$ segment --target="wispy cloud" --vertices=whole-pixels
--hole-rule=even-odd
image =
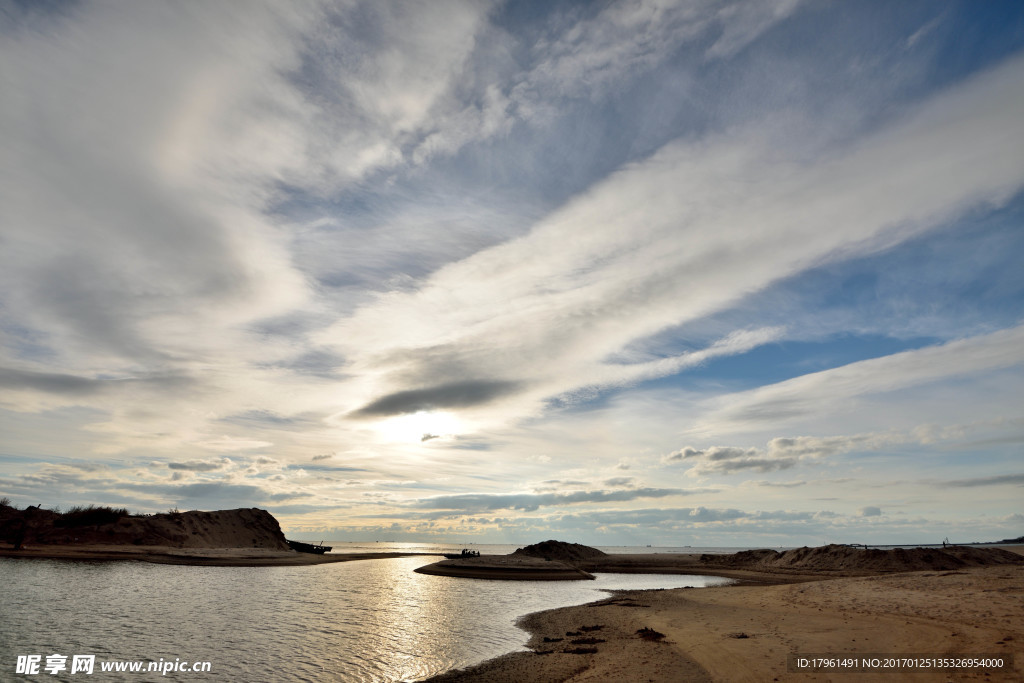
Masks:
[[[501,405],[502,414],[536,415],[539,400],[596,383],[678,372],[684,358],[630,369],[606,360],[637,340],[723,308],[748,292],[813,264],[885,247],[976,206],[1004,203],[1024,182],[1020,166],[1008,161],[1007,142],[1024,138],[1018,93],[1023,70],[1016,61],[930,100],[869,138],[810,163],[787,158],[753,130],[694,144],[671,143],[650,158],[619,171],[541,222],[529,234],[446,267],[413,293],[392,293],[360,308],[352,317],[337,324],[323,340],[337,344],[360,372],[370,402],[410,384],[431,384],[437,376],[485,376],[498,381],[524,381],[531,389]],[[1016,331],[991,337],[990,346],[1008,346]],[[964,181],[957,169],[981,165],[987,169]],[[736,345],[735,353],[757,344],[755,335]],[[759,335],[762,343],[777,337],[778,330]],[[923,362],[915,371],[937,373]],[[513,302],[496,310],[494,301]],[[689,187],[684,195],[672,188]]]
[[[505,394],[513,393],[517,388],[516,382],[479,380],[480,381],[463,381],[422,389],[400,391],[380,398],[354,412],[354,415],[361,417],[377,417],[442,409],[471,407],[490,402]]]
[[[169,469],[176,470],[198,472],[208,472],[223,469],[233,464],[228,458],[215,461],[194,460],[178,462],[170,462],[166,464]]]
[[[910,434],[891,432],[883,433],[821,437],[777,437],[769,441],[765,448],[743,448],[723,446],[716,446],[700,449],[688,446],[663,456],[662,461],[665,465],[682,464],[693,464],[688,473],[695,476],[718,474],[732,474],[749,470],[762,473],[789,469],[801,463],[807,463],[851,452],[872,452],[918,440]],[[779,486],[784,484],[764,484]]]
[[[231,0],[204,4],[15,3],[0,14],[0,138],[0,493],[39,502],[103,502],[156,510],[171,505],[269,505],[305,528],[336,528],[342,507],[366,531],[480,534],[499,509],[509,533],[597,533],[597,521],[627,540],[647,521],[667,535],[733,528],[830,535],[870,528],[935,529],[954,518],[1013,525],[1024,357],[1024,286],[1018,265],[1024,252],[1024,43],[1011,27],[960,7],[821,6],[789,0],[767,3],[722,0],[535,3]],[[890,494],[892,481],[912,482],[918,502],[852,495],[855,488]],[[924,502],[939,487],[948,493],[948,520],[937,520]],[[936,467],[927,483],[911,477],[915,459],[929,457]],[[784,477],[814,467],[830,470],[805,487]],[[692,476],[723,477],[718,489],[692,489]],[[738,494],[751,497],[746,511],[733,509]],[[667,510],[634,510],[654,499]],[[836,508],[819,510],[809,491]],[[696,507],[672,508],[685,495]]]
[[[971,487],[994,486],[1024,486],[1024,474],[1006,474],[987,477],[953,480],[941,483],[942,486],[951,487]]]
[[[1024,326],[1011,328],[976,337],[955,340],[948,343],[861,361],[824,371],[804,375],[787,381],[716,399],[705,421],[719,429],[797,418],[818,413],[824,408],[834,406],[866,396],[876,395],[944,380],[1020,365],[1024,360]]]
[[[505,509],[532,511],[548,506],[631,501],[635,499],[690,495],[697,492],[680,489],[639,488],[627,490],[599,490],[556,493],[490,494],[462,494],[430,497],[416,501],[415,507],[441,510],[482,511]]]

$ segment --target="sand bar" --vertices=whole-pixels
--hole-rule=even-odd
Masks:
[[[515,555],[484,555],[476,557],[449,559],[417,568],[416,572],[425,574],[464,578],[502,580],[583,580],[594,579],[593,575],[569,563]]]
[[[473,558],[444,560],[417,568],[416,573],[462,578],[498,580],[585,580],[594,578],[594,573],[628,573],[720,576],[755,583],[795,582],[818,579],[820,575],[810,572],[793,572],[786,574],[771,574],[739,568],[711,565],[701,562],[701,554],[610,554],[600,559],[574,564],[568,562],[510,555],[485,555]]]

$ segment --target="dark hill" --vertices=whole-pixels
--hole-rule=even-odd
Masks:
[[[571,563],[607,556],[604,552],[598,549],[579,544],[563,542],[555,540],[550,540],[517,549],[512,555],[521,555]]]
[[[162,546],[182,548],[260,548],[276,550],[290,550],[278,522],[269,512],[258,508],[213,511],[174,512],[150,515],[132,515],[123,509],[89,506],[62,513],[31,506],[23,510],[0,505],[0,541],[15,544],[20,541],[26,545],[85,545],[89,544]]]

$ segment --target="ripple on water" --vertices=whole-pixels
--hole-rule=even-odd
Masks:
[[[567,582],[479,581],[416,574],[413,569],[433,559],[416,557],[297,567],[250,568],[173,566],[128,562],[83,562],[0,559],[5,585],[0,594],[0,661],[12,663],[19,654],[96,654],[98,660],[211,661],[215,680],[334,681],[388,681],[417,679],[487,659],[523,646],[527,635],[515,626],[516,618],[526,613],[601,599],[601,589],[674,587],[724,582],[713,577],[600,574],[595,581]],[[205,678],[199,674],[170,672],[160,680],[193,682]],[[46,680],[80,680],[65,673]],[[138,675],[123,674],[123,680],[141,680]]]

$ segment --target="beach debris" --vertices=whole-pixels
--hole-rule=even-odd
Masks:
[[[744,632],[737,632],[733,633],[727,634],[729,638],[742,639],[747,639],[752,637]]]
[[[318,544],[314,544],[290,540],[286,540],[286,542],[292,550],[299,552],[315,554],[324,554],[332,550],[332,546],[325,546],[322,541]]]
[[[565,635],[571,637],[576,636],[580,636],[583,634],[579,631],[570,631],[565,633]]]
[[[637,630],[636,633],[642,639],[650,641],[659,641],[666,637],[666,635],[646,626]]]
[[[636,607],[648,607],[648,605],[641,604],[630,598],[622,598],[616,599],[609,600],[602,604],[602,606]]]
[[[594,654],[598,652],[597,648],[588,648],[580,647],[570,650],[564,650],[564,653],[581,655],[586,654]]]
[[[564,640],[564,638],[558,637],[559,638],[544,637],[543,642],[547,643],[551,643],[560,642]]]
[[[603,625],[596,625],[592,626],[581,626],[579,630],[583,632],[588,632],[600,630],[603,628]]]

